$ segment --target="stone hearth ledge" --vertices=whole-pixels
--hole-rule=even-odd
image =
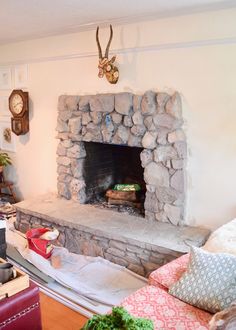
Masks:
[[[189,245],[201,246],[206,240],[210,233],[208,229],[186,226],[175,226],[168,223],[156,222],[147,221],[143,218],[132,216],[125,213],[120,213],[110,210],[103,209],[90,205],[82,205],[75,201],[58,198],[56,194],[46,194],[41,196],[20,202],[16,204],[17,214],[21,213],[45,220],[50,223],[69,228],[83,231],[95,235],[99,235],[108,239],[116,240],[137,246],[144,249],[148,249],[155,251],[157,247],[159,252],[159,247],[182,253],[189,252]]]

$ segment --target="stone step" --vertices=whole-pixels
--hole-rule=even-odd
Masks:
[[[71,200],[67,200],[59,198],[54,194],[47,194],[15,204],[17,212],[17,226],[22,232],[32,227],[54,225],[61,233],[61,243],[72,252],[95,256],[101,256],[131,269],[136,269],[139,274],[147,275],[151,268],[157,267],[184,253],[189,252],[189,245],[199,246],[203,245],[210,233],[208,229],[184,226],[182,227],[156,221],[152,222],[139,217],[100,208],[90,205],[83,205]],[[156,263],[152,262],[156,259]]]

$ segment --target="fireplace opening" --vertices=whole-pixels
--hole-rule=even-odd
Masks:
[[[140,154],[143,149],[141,148],[91,142],[84,142],[86,153],[86,157],[84,161],[83,174],[86,185],[86,202],[92,204],[105,208],[113,209],[122,212],[127,212],[131,214],[144,216],[144,202],[146,190],[146,184],[144,180],[144,171],[141,165]]]

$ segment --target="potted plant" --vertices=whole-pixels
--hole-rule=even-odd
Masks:
[[[0,152],[0,180],[2,183],[3,175],[3,170],[5,166],[10,165],[12,164],[11,159],[7,153],[5,152]]]

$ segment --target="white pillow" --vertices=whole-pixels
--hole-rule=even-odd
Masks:
[[[207,241],[203,247],[203,249],[204,249],[210,252],[219,253],[229,253],[235,255],[236,255],[236,218],[228,223],[220,227],[212,233]]]

